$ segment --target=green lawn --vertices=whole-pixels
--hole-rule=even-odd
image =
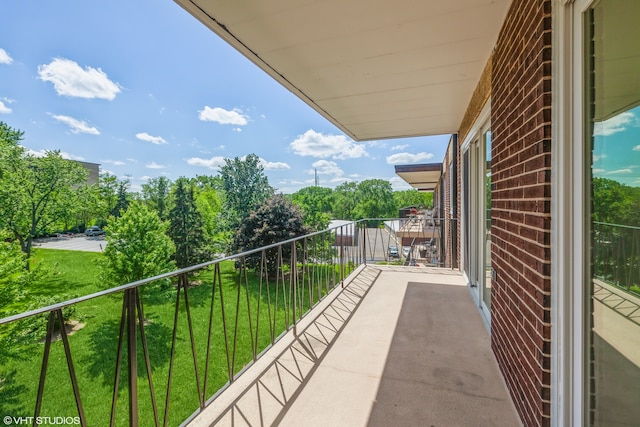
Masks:
[[[72,316],[85,326],[70,337],[70,345],[85,414],[90,425],[104,425],[109,418],[116,363],[116,353],[123,299],[123,292],[80,303]],[[275,336],[285,329],[285,317],[291,318],[291,308],[284,310],[282,283],[277,292],[278,306],[272,305],[276,298],[275,280],[271,278],[268,293],[266,283],[261,284],[258,275],[252,272],[240,279],[232,261],[221,263],[220,272],[229,347],[236,341],[235,373],[252,360],[252,340],[257,343],[258,352],[271,342],[269,312],[275,325]],[[54,274],[29,290],[30,294],[62,301],[69,297],[89,294],[102,289],[98,262],[103,254],[70,251],[39,249],[35,252],[34,262],[50,266],[55,270]],[[161,422],[163,418],[169,370],[176,294],[175,285],[169,285],[167,290],[143,291],[145,335],[148,344],[153,379]],[[0,357],[0,416],[33,416],[44,346],[41,342],[32,342],[14,350],[10,357]],[[177,425],[197,409],[197,389],[183,293],[180,305],[171,389],[168,425]],[[77,416],[62,343],[56,341],[52,346],[43,401],[41,416]],[[197,285],[188,289],[201,387],[204,379],[205,359],[214,273],[207,270],[195,278]],[[223,330],[220,289],[216,286],[214,302],[214,331],[212,338],[207,398],[228,381],[228,364]],[[143,355],[138,334],[138,390],[141,425],[154,425]],[[116,425],[128,425],[127,365],[123,364],[118,392]],[[297,296],[306,309],[317,302],[319,294],[325,294],[325,289],[312,289],[307,281]],[[334,268],[325,266],[308,267],[307,275],[319,276],[332,287]],[[236,311],[239,319],[237,334],[234,328]],[[256,313],[260,305],[259,319]]]

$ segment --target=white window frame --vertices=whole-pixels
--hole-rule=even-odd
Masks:
[[[585,111],[585,92],[584,69],[586,62],[584,28],[585,11],[593,4],[592,0],[552,0],[552,121],[551,276],[551,425],[559,427],[588,425],[588,407],[587,403],[589,379],[586,372],[588,355],[586,350],[588,325],[586,305],[587,297],[584,285],[586,278],[588,235],[587,207],[584,203],[588,201],[585,174],[585,167],[588,154],[584,142],[586,116]]]
[[[460,158],[462,159],[466,151],[474,149],[473,142],[478,139],[483,145],[484,132],[491,130],[491,98],[488,98],[486,102],[460,146]],[[470,287],[471,293],[478,308],[481,314],[486,328],[490,333],[490,312],[487,306],[485,305],[481,294],[482,288],[479,283],[471,284],[471,279],[464,270],[465,260],[465,248],[468,243],[465,239],[463,217],[462,212],[464,212],[466,201],[461,197],[460,221],[461,241],[460,254],[461,252],[461,268],[464,277],[469,285],[475,285],[474,287]],[[480,197],[477,190],[480,183],[474,181],[478,178],[473,173],[478,171],[475,166],[478,162],[477,156],[471,150],[469,161],[469,189],[468,193],[471,198],[471,207],[468,220],[473,224],[478,222],[478,213],[473,212],[474,205],[473,201],[475,197]],[[470,271],[478,270],[478,262],[482,262],[482,267],[484,270],[484,258],[479,256],[480,246],[485,244],[484,239],[477,244],[470,246],[470,259],[469,267]],[[461,161],[460,168],[460,174],[464,173],[463,165]],[[464,179],[461,179],[461,186],[464,185]],[[484,158],[485,152],[479,153]],[[481,186],[484,188],[484,179]],[[480,195],[485,195],[483,190]],[[472,227],[470,233],[474,232]],[[461,190],[459,194],[464,194]]]

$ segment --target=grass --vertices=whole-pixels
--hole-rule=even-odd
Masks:
[[[274,336],[278,336],[286,327],[286,317],[292,318],[292,309],[286,310],[283,303],[283,283],[277,288],[278,306],[266,304],[276,300],[276,285],[271,279],[268,292],[257,274],[251,272],[240,277],[232,261],[220,263],[219,276],[222,280],[216,286],[214,300],[214,330],[211,347],[211,361],[206,399],[228,381],[228,361],[225,349],[225,336],[222,326],[222,299],[227,326],[226,341],[230,347],[236,342],[235,374],[253,359],[252,343],[257,342],[257,353],[271,342],[270,319],[275,323]],[[89,425],[104,425],[110,417],[123,292],[78,304],[73,317],[84,323],[84,327],[69,337],[71,350],[85,414]],[[55,273],[29,290],[30,294],[60,301],[72,296],[85,295],[101,290],[98,263],[103,254],[59,250],[37,249],[33,262],[54,268]],[[160,419],[162,423],[169,375],[176,293],[175,286],[171,285],[163,291],[143,291],[145,330]],[[0,416],[33,416],[44,345],[37,341],[23,345],[8,358],[0,358]],[[183,292],[181,292],[168,421],[168,425],[177,425],[197,409],[198,395]],[[55,341],[52,346],[43,399],[41,415],[55,417],[78,416],[62,344]],[[204,271],[195,278],[200,285],[188,289],[200,383],[202,389],[214,275],[214,271]],[[141,342],[138,332],[138,389],[140,425],[153,425],[153,414]],[[116,425],[128,425],[127,365],[123,362],[117,402]],[[298,297],[298,301],[303,301],[305,310],[316,302],[327,289],[311,289],[306,282]],[[315,266],[309,274],[333,276],[333,266]],[[237,311],[239,320],[236,334],[234,326]],[[285,293],[290,297],[286,280]],[[122,358],[127,360],[126,347]],[[260,304],[260,318],[256,315]]]

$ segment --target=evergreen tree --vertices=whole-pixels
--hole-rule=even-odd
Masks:
[[[210,255],[206,249],[207,243],[205,237],[205,233],[202,216],[198,210],[196,204],[193,185],[189,185],[185,178],[181,178],[177,180],[173,196],[174,198],[174,205],[170,212],[170,223],[168,233],[172,239],[176,247],[175,260],[178,267],[183,268],[201,263],[209,259]]]
[[[116,218],[120,217],[123,213],[123,212],[127,210],[129,206],[129,199],[127,191],[129,184],[129,180],[119,182],[116,203],[111,213]]]

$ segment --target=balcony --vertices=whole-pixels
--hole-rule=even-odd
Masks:
[[[42,342],[23,344],[13,356],[31,358],[31,369],[6,375],[0,392],[14,397],[0,405],[9,417],[70,417],[80,425],[306,425],[520,425],[492,353],[488,333],[459,272],[418,263],[414,268],[386,258],[386,248],[398,237],[387,226],[370,227],[376,221],[363,221],[225,258],[13,316],[0,320],[0,333],[15,337],[14,345],[36,318],[47,318],[46,334]],[[71,335],[66,310],[71,306],[82,312],[100,304],[111,304],[118,308],[109,319],[88,318],[86,327]],[[153,290],[161,285],[170,287],[170,299],[161,302]],[[82,335],[89,336],[90,349],[82,348]]]

